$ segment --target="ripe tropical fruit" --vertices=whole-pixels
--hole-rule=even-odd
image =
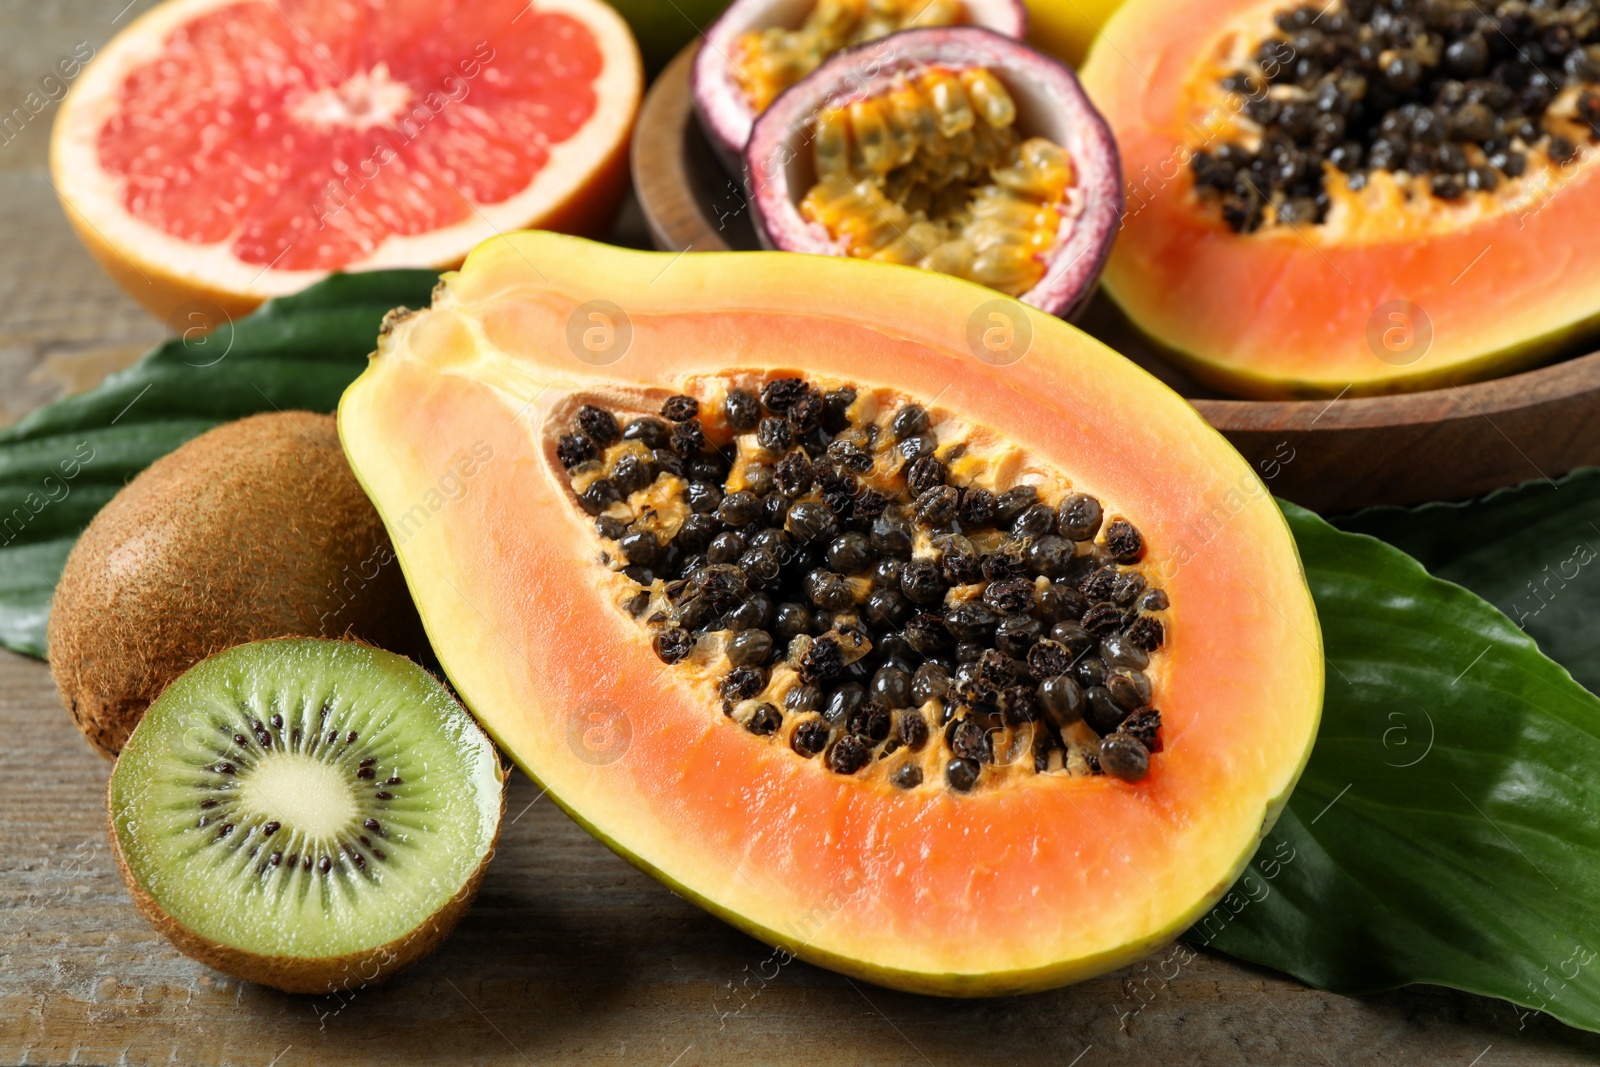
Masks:
[[[236,646],[197,664],[165,690],[135,730],[110,777],[108,792],[113,848],[126,885],[141,913],[183,953],[235,976],[292,992],[315,993],[349,990],[380,982],[434,948],[467,909],[491,858],[503,813],[505,776],[492,743],[439,682],[405,658],[354,642],[287,638]]]
[[[1110,20],[1082,72],[1085,86],[1104,112],[1122,148],[1129,202],[1125,224],[1106,270],[1106,288],[1133,321],[1201,378],[1223,389],[1261,396],[1395,392],[1487,377],[1543,358],[1600,318],[1600,250],[1572,235],[1592,229],[1600,185],[1592,160],[1600,128],[1600,23],[1589,5],[1447,0],[1412,5],[1340,0],[1330,5],[1234,0],[1131,0]]]
[[[174,0],[151,9],[114,38],[79,79],[58,115],[50,153],[53,181],[68,215],[91,252],[130,294],[164,319],[191,301],[237,316],[271,296],[295,292],[331,271],[453,265],[486,236],[527,225],[589,233],[604,232],[625,189],[627,144],[643,87],[638,50],[622,17],[600,0],[452,0],[423,4],[376,0],[331,5],[310,0]]]
[[[173,680],[203,658],[239,643],[280,636],[355,636],[404,654],[423,657],[429,649],[381,520],[350,474],[332,416],[289,412],[258,415],[207,431],[155,462],[119,492],[96,516],[69,554],[53,599],[48,632],[49,661],[61,700],[87,738],[106,756],[116,756],[148,706]]]
[[[799,82],[834,54],[854,46],[871,45],[881,64],[897,54],[898,44],[884,41],[888,36],[910,28],[976,25],[1019,40],[1027,29],[1026,12],[1020,0],[818,0],[796,3],[779,0],[736,0],[706,34],[693,68],[692,83],[697,115],[710,140],[732,170],[743,170],[739,155],[749,139],[754,121],[787,89]]]
[[[1123,0],[1026,0],[1029,19],[1028,41],[1035,46],[1076,66],[1083,62],[1096,36]]]
[[[890,986],[958,996],[1052,987],[1119,966],[1177,935],[1227,889],[1288,797],[1316,734],[1324,678],[1316,616],[1285,520],[1250,468],[1176,393],[1060,320],[946,275],[837,258],[759,253],[658,255],[534,233],[486,242],[442,285],[430,310],[394,316],[371,364],[340,404],[341,437],[356,473],[393,528],[426,485],[474,450],[492,455],[461,498],[400,544],[400,559],[444,667],[470,710],[556,801],[612,848],[719,916],[797,956]]]
[[[1061,63],[991,31],[970,28],[909,30],[893,37],[891,58],[869,45],[837,55],[786,93],[758,119],[745,154],[758,237],[766,247],[911,265],[976,281],[1054,314],[1069,318],[1090,298],[1112,244],[1122,206],[1121,171],[1111,134],[1070,71]]]
[[[758,235],[766,247],[912,265],[977,281],[1054,314],[1071,317],[1091,295],[1111,245],[1123,202],[1117,150],[1106,126],[1066,66],[1008,38],[977,28],[909,30],[894,37],[892,60],[865,46],[837,56],[790,90],[758,119],[745,154]]]

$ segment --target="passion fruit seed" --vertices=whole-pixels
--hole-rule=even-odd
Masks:
[[[747,731],[848,777],[875,765],[902,791],[927,783],[964,793],[1013,773],[1143,775],[1136,760],[1101,741],[1115,736],[1153,754],[1163,748],[1149,665],[1164,641],[1169,597],[1138,568],[1148,549],[1139,529],[1086,493],[1047,498],[1032,484],[995,489],[972,481],[988,468],[965,458],[967,446],[919,405],[839,386],[827,392],[800,378],[778,378],[756,390],[737,388],[709,405],[686,394],[668,397],[655,415],[624,416],[585,405],[555,447],[580,507],[594,514],[604,560],[625,584],[617,604],[648,629],[657,656],[711,681],[723,713]],[[946,493],[955,503],[934,513],[920,504],[930,493]],[[595,485],[628,486],[595,507]]]
[[[813,150],[817,179],[799,208],[806,221],[819,223],[855,257],[916,266],[966,278],[1018,297],[1038,285],[1067,208],[1067,191],[1077,182],[1074,163],[1061,146],[1041,137],[1024,139],[1015,127],[1017,107],[999,77],[983,67],[960,70],[934,67],[901,75],[879,95],[824,108],[816,118]]]
[[[1480,3],[1475,0],[1342,0],[1326,7],[1296,5],[1275,14],[1276,32],[1259,43],[1247,64],[1222,78],[1222,89],[1243,96],[1247,128],[1215,148],[1194,153],[1191,165],[1197,191],[1236,233],[1279,224],[1296,227],[1324,223],[1337,194],[1364,189],[1376,171],[1396,175],[1404,193],[1453,203],[1522,176],[1530,164],[1564,165],[1577,154],[1576,140],[1600,141],[1600,6],[1589,0]]]
[[[738,39],[729,58],[733,74],[753,109],[764,111],[781,92],[803,78],[829,56],[849,46],[869,42],[908,28],[954,25],[965,20],[966,11],[960,0],[818,0],[798,29],[776,27],[748,32]]]

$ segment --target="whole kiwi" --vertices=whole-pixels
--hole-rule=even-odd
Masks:
[[[182,672],[216,652],[246,642],[282,636],[353,637],[415,659],[428,656],[427,640],[380,518],[351,472],[339,442],[335,417],[304,412],[281,412],[254,416],[212,429],[160,459],[124,487],[96,516],[69,555],[56,590],[48,627],[48,656],[61,699],[84,735],[108,757],[115,757],[150,703]]]

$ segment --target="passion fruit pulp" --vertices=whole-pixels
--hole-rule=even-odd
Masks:
[[[977,28],[913,30],[838,55],[779,98],[757,121],[745,156],[759,239],[777,250],[848,256],[933,270],[985,284],[1059,316],[1073,315],[1091,294],[1122,211],[1121,171],[1111,133],[1066,66],[1000,35]]]
[[[706,34],[692,73],[695,108],[706,134],[730,168],[736,169],[756,118],[781,94],[839,51],[916,27],[976,25],[1019,39],[1025,34],[1028,16],[1020,0],[736,0]]]

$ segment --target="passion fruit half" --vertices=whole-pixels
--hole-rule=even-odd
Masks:
[[[706,33],[692,73],[695,108],[709,139],[731,169],[736,169],[756,118],[785,90],[800,81],[834,53],[911,28],[971,25],[984,27],[1019,40],[1027,29],[1027,13],[1020,0],[736,0]]]
[[[855,257],[934,270],[987,285],[1048,312],[1070,318],[1090,296],[1116,231],[1124,203],[1119,158],[1111,132],[1067,66],[990,30],[969,28],[910,30],[838,55],[781,96],[756,122],[745,156],[758,237],[766,247],[786,251]]]

